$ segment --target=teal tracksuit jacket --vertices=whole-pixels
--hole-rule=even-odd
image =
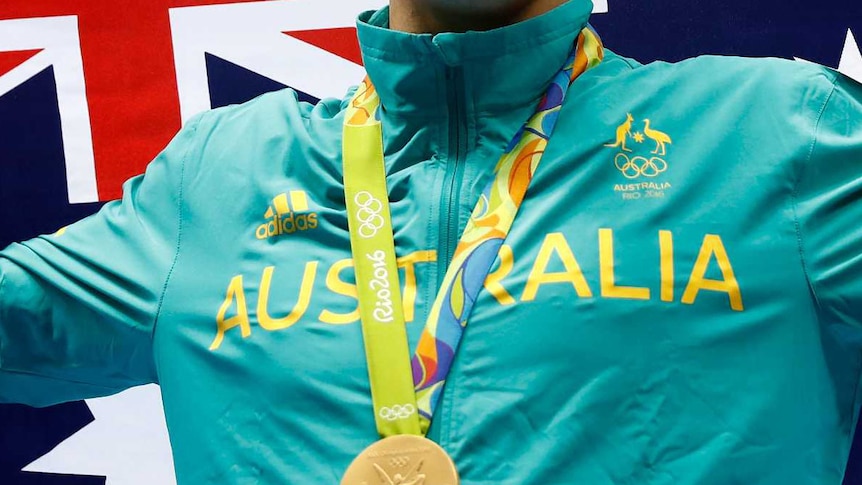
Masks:
[[[628,484],[649,485],[835,485],[841,483],[859,407],[862,335],[862,87],[832,70],[790,61],[703,57],[676,64],[639,64],[608,51],[604,62],[577,80],[562,108],[559,123],[516,221],[476,304],[429,435],[453,456],[466,485]],[[160,383],[180,484],[336,484],[354,455],[377,439],[357,307],[341,172],[341,135],[345,100],[329,99],[311,107],[286,89],[241,105],[204,113],[189,122],[142,176],[127,182],[123,199],[58,233],[7,247],[0,255],[0,401],[41,405],[114,393],[132,385]],[[358,29],[366,67],[381,96],[388,180],[410,344],[415,343],[469,213],[507,142],[527,117],[589,18],[590,1],[572,0],[547,14],[513,26],[482,33],[413,35],[387,30],[387,10],[361,16]]]

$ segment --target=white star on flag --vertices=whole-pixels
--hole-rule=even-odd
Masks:
[[[131,389],[114,396],[87,400],[87,404],[96,419],[44,456],[27,466],[23,471],[65,474],[107,476],[105,485],[176,485],[170,445],[162,407],[160,390],[157,385],[149,385]]]
[[[852,31],[848,29],[847,35],[838,70],[844,74],[862,83],[862,53]]]
[[[609,9],[608,8],[608,0],[593,0],[594,10],[593,8],[593,13],[608,13]]]

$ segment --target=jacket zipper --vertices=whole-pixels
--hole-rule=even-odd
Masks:
[[[466,104],[464,98],[464,88],[463,69],[459,67],[451,67],[446,70],[447,86],[447,106],[449,115],[448,144],[445,172],[440,199],[439,234],[437,253],[437,286],[438,292],[450,263],[460,237],[459,229],[460,223],[459,217],[461,193],[467,150]],[[435,420],[429,437],[444,447],[451,439],[451,393],[445,391],[435,411]]]
[[[461,191],[467,147],[465,103],[463,97],[463,68],[447,68],[447,103],[449,115],[448,151],[440,203],[438,256],[437,289],[441,286],[445,273],[451,262],[457,243],[460,238],[459,229],[460,222],[459,218]]]

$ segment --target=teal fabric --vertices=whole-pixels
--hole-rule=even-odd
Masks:
[[[562,110],[559,124],[501,255],[477,302],[429,436],[451,453],[467,485],[601,484],[840,484],[859,407],[862,328],[862,86],[826,68],[785,61],[711,57],[643,66],[608,51],[606,61],[577,80]],[[143,382],[161,383],[180,485],[336,483],[354,455],[376,439],[355,296],[341,174],[341,124],[345,100],[325,100],[316,106],[298,103],[292,91],[281,91],[243,105],[207,112],[192,120],[142,176],[127,183],[124,199],[57,234],[10,246],[0,254],[0,401],[39,405],[112,393]],[[386,30],[387,11],[360,17],[359,32],[365,64],[382,98],[389,187],[411,342],[414,346],[458,236],[501,151],[530,112],[589,16],[590,1],[572,0],[541,18],[485,33],[412,35]]]

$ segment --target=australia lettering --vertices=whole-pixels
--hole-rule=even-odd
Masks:
[[[628,192],[642,190],[665,190],[672,187],[669,182],[644,182],[640,183],[620,184],[614,184],[614,192]]]
[[[528,257],[533,260],[526,281],[518,293],[512,274],[516,261],[512,248],[507,245],[501,246],[495,266],[484,281],[484,289],[501,305],[536,302],[548,289],[570,287],[574,297],[586,299],[594,298],[644,301],[655,300],[666,303],[694,305],[705,292],[723,295],[730,311],[744,312],[742,291],[726,247],[719,235],[707,234],[703,238],[693,264],[691,260],[682,261],[693,268],[678,283],[677,278],[674,235],[671,231],[658,231],[658,254],[651,257],[658,263],[658,269],[643,274],[652,274],[654,279],[621,286],[618,275],[629,273],[619,266],[615,246],[615,235],[613,229],[599,229],[597,236],[597,275],[585,275],[566,237],[561,233],[546,234],[537,253],[518,257]],[[334,262],[327,270],[322,284],[317,284],[320,262],[306,262],[299,287],[292,295],[276,289],[279,301],[294,305],[285,316],[270,315],[270,298],[273,291],[275,266],[265,267],[259,276],[235,275],[228,284],[224,299],[216,314],[216,335],[209,350],[216,350],[223,344],[227,334],[235,330],[242,339],[251,337],[254,323],[265,331],[276,331],[289,328],[305,318],[316,293],[328,292],[319,299],[327,302],[316,317],[319,322],[332,325],[354,324],[359,321],[358,294],[353,273],[353,260],[348,258]],[[415,252],[397,259],[402,289],[402,301],[406,323],[414,322],[417,293],[417,267],[437,262],[436,251]],[[374,278],[368,283],[376,297],[374,317],[382,322],[393,321],[392,291],[389,287],[384,255],[370,253],[367,257],[374,263]],[[258,296],[256,301],[250,302],[246,294]]]

